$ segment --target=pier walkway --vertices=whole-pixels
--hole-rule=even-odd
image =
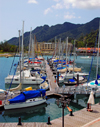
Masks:
[[[55,78],[51,69],[50,68],[50,67],[45,59],[46,67],[47,78],[49,83],[50,91],[54,91],[56,90],[54,89],[59,87],[56,81],[55,82]]]
[[[74,112],[73,113],[74,116],[70,116],[69,114],[64,117],[64,123],[65,127],[99,127],[100,125],[100,105],[98,104],[94,104],[96,105],[92,105],[93,112],[88,112],[85,107],[84,109]],[[62,117],[55,119],[51,121],[50,120],[51,125],[49,125],[45,122],[31,122],[25,123],[27,122],[22,122],[22,126],[20,125],[17,124],[19,123],[0,123],[0,127],[62,127]]]
[[[65,86],[65,85],[61,87],[59,87],[53,74],[52,70],[51,70],[49,65],[48,64],[46,60],[45,59],[46,67],[47,79],[48,79],[50,90],[46,92],[47,94],[47,96],[51,94],[59,95],[64,94],[69,95],[67,94],[74,95],[80,94],[83,95],[89,95],[92,89],[90,86],[85,86],[81,85],[75,86],[77,85],[73,86]],[[94,93],[96,97],[99,96],[100,96],[100,89],[96,90],[94,88]]]

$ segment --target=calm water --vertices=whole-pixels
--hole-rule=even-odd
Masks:
[[[51,98],[47,100],[47,104],[44,104],[36,107],[28,108],[20,110],[7,111],[1,111],[0,114],[0,122],[18,122],[18,118],[21,117],[23,123],[24,122],[47,122],[48,116],[50,116],[50,120],[52,120],[62,116],[62,109],[57,107],[55,100],[56,102],[56,98]],[[5,84],[4,80],[7,75],[9,74],[12,63],[14,58],[12,57],[7,58],[3,57],[0,57],[0,89],[5,89],[9,88],[9,86]],[[73,113],[74,112],[83,108],[86,107],[87,103],[88,97],[83,96],[85,97],[80,96],[80,99],[78,99],[78,103],[76,103],[76,100],[73,100],[73,102],[71,102],[70,107],[71,108],[73,109]],[[82,71],[84,72],[88,72],[90,71],[91,59],[81,59],[81,56],[77,56],[76,62],[76,66],[78,67],[82,67]],[[90,77],[89,80],[91,80],[95,79],[96,75],[96,64],[97,66],[96,57],[93,61],[93,65],[91,71]],[[65,112],[64,110],[65,115],[70,113],[68,111],[65,107]],[[95,103],[99,102],[100,100],[99,98],[96,98],[95,101]],[[19,58],[17,57],[16,56],[14,64],[15,63],[17,62]],[[14,66],[10,74],[14,74]],[[100,58],[99,60],[99,73],[100,71]],[[38,88],[38,86],[33,86],[33,88]],[[43,57],[47,59],[47,56]],[[48,56],[48,58],[51,58],[51,56]],[[15,87],[14,85],[11,87]],[[70,59],[73,59],[73,55],[72,58]],[[27,87],[26,84],[25,87]]]

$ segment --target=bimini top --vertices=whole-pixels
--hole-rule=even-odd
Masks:
[[[37,89],[39,90],[33,90],[21,92],[21,94],[13,98],[8,100],[10,103],[10,104],[13,103],[17,103],[24,102],[28,99],[39,97],[43,96],[41,97],[45,96],[46,90],[42,89]]]

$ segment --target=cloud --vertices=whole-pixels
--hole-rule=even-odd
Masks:
[[[54,0],[55,2],[59,2],[61,0]]]
[[[100,8],[100,1],[98,0],[63,0],[64,4],[66,7],[69,6],[75,8],[88,9],[95,9]]]
[[[63,7],[61,3],[57,3],[56,5],[52,5],[52,8],[57,9],[62,9]]]
[[[58,10],[61,9],[68,9],[72,8],[85,9],[92,9],[90,10],[95,9],[100,9],[100,0],[52,0],[56,2],[56,4],[51,6],[52,7],[47,8],[44,12],[45,15],[49,13],[49,12],[53,12],[55,8],[56,9]],[[63,17],[67,18],[71,18],[69,19],[74,18],[75,18],[74,15],[68,15],[68,14]]]
[[[50,11],[51,13],[51,8],[47,8],[44,12],[45,15],[49,13]]]
[[[64,19],[71,19],[76,18],[74,15],[74,14],[75,13],[71,14],[68,12],[65,16],[64,14]]]
[[[37,4],[38,2],[35,0],[28,0],[28,4],[29,3]]]
[[[68,13],[64,15],[64,19],[76,19],[74,18],[80,19],[82,17],[80,16],[76,17],[75,14],[76,13],[72,13],[66,12]]]

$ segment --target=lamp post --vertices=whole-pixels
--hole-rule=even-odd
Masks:
[[[71,100],[68,98],[67,100],[64,95],[62,97],[56,100],[56,102],[59,108],[62,108],[62,127],[64,127],[64,110],[67,105],[69,105],[69,104]]]

